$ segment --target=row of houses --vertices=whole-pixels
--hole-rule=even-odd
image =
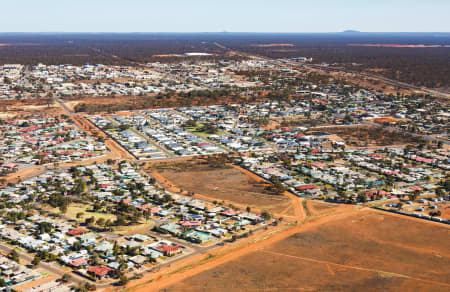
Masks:
[[[252,157],[244,156],[235,159],[245,167],[265,178],[273,181],[275,177],[280,181],[292,192],[302,196],[339,200],[343,198],[356,200],[368,200],[391,199],[409,195],[413,193],[428,194],[434,194],[438,188],[443,189],[442,182],[446,177],[440,168],[425,163],[413,165],[411,160],[406,158],[395,149],[377,150],[356,150],[349,149],[328,151],[322,147],[317,153],[305,155],[299,155],[297,151],[289,153],[283,152],[273,155],[266,153],[253,153]],[[320,159],[312,159],[317,155]]]
[[[0,153],[2,161],[0,164],[0,173],[4,175],[30,165],[57,162],[79,161],[100,156],[105,154],[107,150],[106,146],[102,142],[98,142],[87,136],[65,117],[40,117],[26,118],[28,117],[4,120],[0,125]]]
[[[202,90],[224,88],[229,86],[250,87],[256,86],[261,83],[234,78],[235,74],[234,70],[240,64],[234,62],[218,64],[212,64],[207,62],[196,64],[163,64],[158,63],[149,63],[144,67],[102,65],[101,64],[77,66],[68,64],[54,65],[39,64],[30,68],[17,64],[6,64],[0,67],[0,98],[11,99],[20,97],[25,98],[30,98],[38,96],[45,97],[49,93],[60,96],[83,96],[138,95],[156,93],[164,91],[183,90]]]

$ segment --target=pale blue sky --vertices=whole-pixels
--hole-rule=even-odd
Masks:
[[[450,32],[450,0],[267,0],[94,0],[2,0],[0,4],[0,32],[218,32],[222,31],[237,32],[334,32],[352,29],[369,32]]]

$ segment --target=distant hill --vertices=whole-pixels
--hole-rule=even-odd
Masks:
[[[351,34],[353,34],[362,33],[360,31],[356,30],[346,30],[341,33]]]

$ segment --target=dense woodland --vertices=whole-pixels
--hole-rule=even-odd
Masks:
[[[316,34],[302,35],[282,34],[269,37],[256,36],[245,39],[236,39],[228,40],[227,46],[241,51],[273,58],[280,58],[304,56],[313,58],[313,63],[319,63],[323,62],[343,66],[353,71],[361,71],[369,69],[384,69],[378,73],[390,78],[413,84],[432,88],[439,87],[449,87],[450,65],[450,34],[421,34],[417,33],[387,34],[341,33],[343,34]],[[401,48],[379,47],[359,47],[349,46],[349,44],[386,44],[439,45],[448,47],[428,48]],[[266,47],[258,47],[260,45],[269,43],[290,44],[294,46]]]
[[[235,33],[202,33],[188,34],[154,33],[152,34],[0,34],[0,64],[9,63],[35,64],[39,63],[54,64],[73,64],[78,65],[86,63],[117,64],[128,65],[137,62],[150,62],[154,61],[167,62],[191,61],[194,59],[169,56],[162,57],[157,55],[181,54],[187,52],[207,52],[215,55],[204,59],[234,59],[243,58],[227,54],[227,48],[274,58],[305,56],[314,58],[314,62],[338,63],[353,70],[382,69],[379,73],[391,78],[427,87],[449,87],[450,65],[450,35],[446,33],[435,34],[407,33],[386,34],[376,33],[294,34],[257,34]],[[348,44],[419,44],[448,46],[437,48],[399,48],[353,47]],[[277,46],[265,47],[257,46],[265,44],[289,44],[289,46]],[[361,64],[356,67],[350,63]]]

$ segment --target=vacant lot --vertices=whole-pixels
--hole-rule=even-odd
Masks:
[[[446,219],[450,219],[450,203],[442,203],[444,204],[439,204],[440,209],[439,210],[441,211],[441,215],[439,217]]]
[[[179,162],[169,162],[153,164],[151,170],[159,173],[172,184],[185,191],[192,192],[217,201],[224,201],[254,208],[262,210],[266,209],[271,212],[278,213],[289,207],[291,202],[289,198],[279,195],[270,194],[265,191],[266,184],[247,175],[232,166],[214,167],[199,159]]]
[[[411,135],[403,132],[393,132],[377,127],[362,125],[352,125],[350,126],[342,126],[322,128],[313,131],[317,132],[317,130],[329,134],[334,134],[342,138],[345,142],[347,146],[359,147],[376,146],[402,145],[419,142],[420,138]]]
[[[3,115],[8,116],[33,115],[37,114],[40,115],[56,115],[64,113],[62,109],[59,104],[50,99],[46,99],[32,98],[34,99],[14,100],[3,100],[0,104],[0,113]]]
[[[344,210],[353,208],[353,206],[351,205],[338,204],[334,203],[330,203],[319,200],[306,200],[306,206],[308,210],[311,215],[323,215],[332,213]]]
[[[370,210],[347,218],[328,222],[305,230],[277,243],[192,277],[168,288],[167,292],[180,291],[448,291],[450,287],[450,244],[448,240],[450,232],[448,227],[413,220]]]
[[[116,216],[115,215],[104,212],[95,212],[92,210],[92,206],[81,203],[71,203],[68,207],[67,211],[64,215],[66,218],[77,221],[82,222],[87,218],[94,217],[95,220],[98,220],[100,218],[104,218],[102,219],[108,220],[108,219],[112,221],[116,220]],[[59,209],[58,208],[54,208],[48,207],[47,210],[52,212],[55,213],[60,213]],[[81,213],[83,214],[78,218],[77,219],[77,214]]]
[[[371,121],[377,123],[381,124],[386,123],[396,123],[402,121],[409,121],[409,119],[402,119],[396,118],[392,116],[384,116],[380,117],[371,119]]]

